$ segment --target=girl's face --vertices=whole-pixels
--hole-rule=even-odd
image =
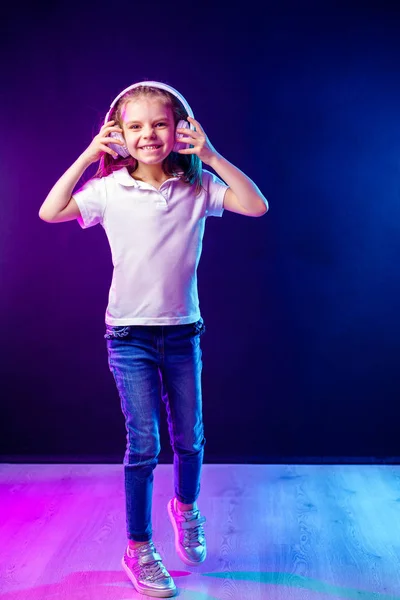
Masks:
[[[139,97],[127,102],[121,112],[122,129],[129,152],[138,162],[150,165],[161,163],[172,151],[175,141],[175,127],[172,107],[156,97]]]

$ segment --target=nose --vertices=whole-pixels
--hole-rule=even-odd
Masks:
[[[147,126],[143,131],[143,136],[146,140],[148,138],[152,138],[156,135],[152,126]]]

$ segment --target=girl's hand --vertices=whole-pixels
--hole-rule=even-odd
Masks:
[[[113,137],[109,137],[110,132],[117,132],[122,134],[122,129],[118,126],[112,125],[116,122],[112,120],[104,124],[97,135],[93,139],[91,143],[82,155],[90,164],[100,159],[103,153],[108,153],[115,158],[119,155],[108,146],[109,143],[124,145],[124,142]]]
[[[217,156],[217,153],[215,149],[211,144],[207,136],[197,120],[191,117],[186,117],[190,124],[196,126],[196,131],[185,128],[177,128],[177,133],[184,133],[182,137],[177,137],[177,141],[184,143],[187,143],[193,146],[192,148],[182,149],[177,152],[181,154],[196,154],[204,164],[209,164],[213,157]]]

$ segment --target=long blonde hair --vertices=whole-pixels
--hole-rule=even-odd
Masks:
[[[186,120],[188,113],[177,97],[165,90],[149,86],[140,86],[129,91],[123,96],[120,99],[109,115],[109,120],[115,120],[116,124],[122,128],[121,114],[124,107],[130,100],[142,97],[157,97],[163,102],[171,107],[174,117],[175,128],[180,119]],[[193,154],[183,155],[173,151],[164,159],[162,165],[163,171],[168,175],[173,176],[180,172],[180,178],[186,183],[191,184],[196,186],[196,195],[200,192],[202,184],[201,167],[201,162],[197,155]],[[109,153],[104,153],[100,160],[98,168],[93,178],[101,178],[109,175],[114,171],[126,167],[131,175],[137,169],[138,163],[136,159],[131,156],[125,157],[118,156],[115,160]]]

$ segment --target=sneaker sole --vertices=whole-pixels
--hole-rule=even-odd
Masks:
[[[141,594],[153,597],[162,598],[171,597],[175,595],[177,591],[176,587],[172,590],[154,590],[144,589],[140,587],[137,581],[127,566],[125,562],[123,557],[121,562],[122,566],[128,577],[132,583],[136,591]]]
[[[206,557],[206,554],[201,561],[192,561],[186,557],[181,548],[179,540],[179,533],[173,514],[173,500],[170,500],[167,505],[168,513],[170,520],[174,530],[175,538],[175,548],[178,555],[182,561],[186,564],[190,566],[197,566],[203,563]]]

